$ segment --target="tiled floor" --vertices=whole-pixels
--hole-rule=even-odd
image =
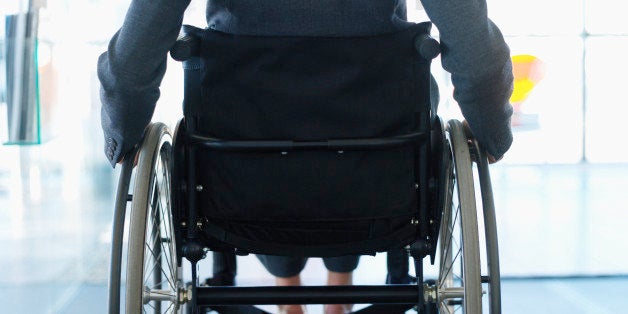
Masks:
[[[621,313],[627,311],[628,265],[626,250],[628,246],[628,206],[624,200],[628,165],[593,165],[587,164],[552,166],[515,166],[498,164],[491,168],[496,199],[503,283],[503,313]],[[0,154],[3,164],[0,171],[0,313],[105,313],[111,213],[117,174],[103,163],[85,161],[99,159],[63,153],[64,144],[52,142],[40,147],[23,148],[3,147]],[[385,265],[383,255],[363,257],[356,273],[356,284],[377,284],[383,282]],[[273,281],[254,257],[240,257],[239,283],[246,285],[269,284]],[[315,259],[308,264],[304,273],[304,284],[322,284],[323,265]],[[311,313],[320,313],[320,307],[312,306]],[[209,266],[203,265],[200,272],[210,272]],[[427,276],[434,275],[434,270],[428,269]]]

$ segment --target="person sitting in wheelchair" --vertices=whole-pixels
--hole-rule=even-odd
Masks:
[[[176,41],[182,26],[183,15],[190,1],[152,0],[134,0],[129,8],[123,25],[110,41],[108,50],[101,55],[98,61],[98,76],[101,83],[102,127],[105,139],[105,155],[113,167],[125,158],[135,158],[128,155],[141,140],[146,127],[150,122],[160,93],[159,88],[166,70],[167,53]],[[512,68],[508,48],[497,26],[488,18],[485,0],[421,0],[432,23],[439,29],[441,47],[441,58],[444,69],[449,72],[455,89],[454,94],[471,131],[486,151],[491,162],[500,160],[513,142],[510,124],[512,108],[508,101],[512,90]],[[276,0],[262,1],[246,0],[234,1],[208,0],[206,9],[208,28],[220,33],[237,36],[339,38],[359,38],[401,33],[412,28],[415,24],[407,21],[405,0],[298,1]],[[276,278],[277,285],[300,285],[299,275],[307,258],[265,255],[260,254],[259,259]],[[336,285],[352,284],[352,273],[358,264],[358,254],[325,259],[325,265],[329,270],[328,283]],[[330,305],[326,307],[326,313],[344,313],[350,306]],[[282,311],[300,313],[301,306],[281,306]],[[304,128],[299,135],[307,138],[312,129]],[[438,97],[432,97],[435,102],[432,107],[435,112]],[[387,86],[393,86],[397,82],[381,82]],[[432,85],[432,92],[437,95],[437,88]],[[317,91],[316,86],[304,93]],[[211,131],[217,129],[200,125]],[[391,59],[396,52],[390,51]],[[348,52],[341,49],[337,53]],[[210,116],[206,121],[213,121]]]

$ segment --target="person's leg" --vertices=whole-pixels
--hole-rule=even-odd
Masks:
[[[213,272],[212,278],[206,278],[206,284],[210,286],[231,286],[235,285],[235,278],[237,271],[236,256],[234,252],[213,252],[212,256]]]
[[[341,256],[343,257],[324,258],[323,260],[325,265],[328,270],[327,285],[349,285],[353,284],[353,271],[357,268],[359,261],[359,256]],[[353,305],[351,304],[328,304],[324,306],[326,314],[341,314],[350,312]]]
[[[306,309],[304,305],[300,305],[296,304],[297,305],[278,305],[278,314],[301,314],[306,313]],[[275,282],[277,286],[300,286],[301,282],[300,275],[297,275],[289,277],[275,277]]]
[[[275,282],[277,286],[297,286],[301,285],[300,275],[299,275],[305,266],[307,259],[298,257],[264,255],[258,254],[257,257],[264,266],[275,278]],[[305,313],[305,307],[301,305],[278,305],[279,310],[278,313],[283,314],[300,314]]]
[[[387,273],[386,284],[408,284],[414,282],[415,278],[409,275],[409,256],[407,250],[403,248],[399,248],[387,252]]]

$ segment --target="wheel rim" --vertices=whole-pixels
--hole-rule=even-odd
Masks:
[[[482,291],[480,271],[479,242],[476,205],[474,192],[472,167],[468,144],[460,123],[456,121],[449,121],[449,135],[452,145],[454,164],[447,168],[446,192],[447,192],[439,236],[439,252],[440,256],[439,275],[437,286],[438,305],[441,313],[465,313],[478,314],[482,312]]]

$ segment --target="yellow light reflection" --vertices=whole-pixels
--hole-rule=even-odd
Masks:
[[[518,55],[512,56],[514,83],[514,89],[510,101],[513,103],[520,103],[526,100],[533,89],[543,78],[545,74],[545,65],[543,61],[532,55],[524,54],[522,55]]]

